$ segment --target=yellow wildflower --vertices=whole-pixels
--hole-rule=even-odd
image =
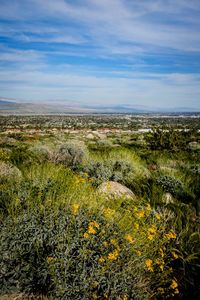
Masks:
[[[156,213],[155,216],[157,220],[160,220],[161,218],[160,214]]]
[[[164,256],[164,252],[162,248],[159,249],[161,257],[163,258]]]
[[[160,287],[157,289],[157,290],[159,294],[164,294],[164,288]]]
[[[105,262],[105,258],[101,256],[99,259],[99,263],[101,263]]]
[[[128,300],[128,299],[127,295],[123,295],[122,297],[120,296],[119,295],[118,300]]]
[[[169,286],[173,289],[175,289],[179,286],[178,285],[177,281],[173,279],[171,285]]]
[[[133,237],[129,234],[128,233],[125,237],[125,240],[132,244],[133,242],[134,244],[134,240]]]
[[[99,229],[99,227],[100,227],[98,223],[94,220],[95,221],[91,221],[89,224],[90,226],[94,226],[95,228]]]
[[[111,260],[117,260],[117,259],[119,255],[119,254],[118,250],[114,250],[114,251],[109,253],[108,255],[108,259]]]
[[[137,256],[141,256],[141,251],[140,250],[136,250],[136,252]]]
[[[177,287],[174,291],[174,294],[179,294],[179,291]]]
[[[88,229],[88,233],[91,234],[96,234],[96,230],[93,226],[89,225]]]
[[[173,251],[172,250],[172,255],[176,260],[178,257],[178,255]]]
[[[136,213],[136,217],[139,218],[139,219],[144,217],[145,215],[144,209],[142,209]]]
[[[139,224],[138,223],[134,223],[134,227],[137,231],[139,228]]]
[[[89,238],[89,235],[86,231],[83,235],[84,238],[87,239]]]
[[[147,259],[145,262],[146,266],[148,267],[152,266],[152,260],[151,259]]]
[[[164,269],[164,264],[160,264],[160,266],[159,266],[161,271],[165,270]]]
[[[148,233],[153,235],[154,234],[156,233],[157,229],[155,225],[153,225],[148,229]]]
[[[173,239],[177,238],[176,237],[176,233],[172,230],[170,230],[170,232],[166,234],[165,235],[165,236],[168,240]]]
[[[152,265],[152,260],[151,259],[147,259],[145,262],[146,265],[148,270],[152,272],[154,271]]]
[[[110,243],[116,247],[118,246],[118,243],[116,239],[112,239],[111,238]]]
[[[148,230],[148,236],[147,236],[149,240],[152,240],[156,234],[157,230],[156,226],[154,225],[152,225]]]
[[[78,211],[80,207],[80,205],[75,203],[75,204],[72,205],[71,208],[72,213],[74,216],[77,215]]]
[[[54,259],[54,257],[47,257],[48,264],[49,263],[51,263]]]
[[[154,236],[150,234],[149,233],[147,237],[149,240],[153,240]]]

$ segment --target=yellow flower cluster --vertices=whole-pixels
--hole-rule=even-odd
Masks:
[[[174,279],[173,278],[171,285],[169,286],[173,289],[176,289],[178,286],[178,284],[176,280]]]
[[[139,210],[136,214],[136,217],[140,219],[145,217],[145,213],[144,209]]]
[[[114,251],[109,253],[108,255],[108,259],[112,261],[114,260],[118,260],[117,259],[119,255],[119,252],[116,248]]]
[[[101,263],[105,262],[105,258],[101,256],[99,259],[99,263]]]
[[[160,247],[159,251],[162,258],[163,258],[165,254],[164,255],[164,250],[161,248]]]
[[[160,220],[161,218],[160,214],[156,213],[155,216],[157,220]]]
[[[164,288],[161,287],[160,286],[157,290],[159,294],[162,294],[160,295],[164,294]]]
[[[122,295],[124,296],[120,296],[119,295],[118,300],[128,300],[128,296],[126,295]]]
[[[136,254],[136,255],[140,257],[142,254],[140,250],[135,250]]]
[[[153,240],[154,236],[156,235],[157,229],[155,225],[152,225],[148,230],[147,238],[150,240]]]
[[[80,207],[80,205],[76,203],[75,203],[71,205],[71,211],[74,216],[77,215],[78,211]]]
[[[111,238],[110,243],[116,247],[118,247],[118,243],[116,239],[112,239]]]
[[[162,272],[164,269],[164,263],[163,259],[161,259],[158,258],[155,260],[155,264],[157,264]]]
[[[178,259],[179,257],[176,252],[172,251],[171,253],[174,259]]]
[[[84,238],[87,239],[89,238],[89,235],[86,231],[83,235]]]
[[[147,259],[145,262],[147,268],[150,272],[154,272],[152,265],[153,261],[151,259]]]
[[[165,236],[169,241],[171,239],[175,239],[177,237],[175,232],[172,230],[170,230],[169,233],[165,234]]]
[[[49,263],[50,263],[54,260],[56,259],[53,257],[47,257],[48,264]]]
[[[128,234],[126,235],[125,236],[125,240],[131,244],[135,243],[134,242],[134,241],[133,237],[129,234]]]
[[[88,239],[90,234],[96,234],[97,230],[97,228],[98,230],[100,226],[99,225],[95,220],[94,220],[90,222],[88,226],[87,232],[84,233],[83,236],[85,239]]]
[[[90,226],[92,226],[98,229],[99,229],[100,225],[99,227],[99,224],[94,220],[90,222],[89,225]]]

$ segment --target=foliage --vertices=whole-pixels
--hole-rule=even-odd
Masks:
[[[56,163],[60,163],[66,165],[64,166],[69,166],[73,168],[75,168],[81,164],[85,158],[86,155],[84,147],[78,144],[74,143],[67,143],[62,145],[61,145],[57,152],[54,154],[54,158],[53,159]]]
[[[104,160],[106,161],[101,161],[97,162],[93,161],[89,164],[85,166],[84,166],[82,171],[87,173],[88,175],[94,182],[97,185],[105,181],[111,180],[115,181],[120,182],[126,185],[129,182],[134,179],[134,169],[131,165],[131,164],[125,161],[121,160],[122,161],[114,160]]]

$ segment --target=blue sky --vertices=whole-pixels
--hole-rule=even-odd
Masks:
[[[188,107],[200,109],[200,0],[73,0],[0,0],[0,97],[13,98],[26,102],[43,102],[95,104],[102,105],[114,105],[119,104],[142,105],[153,107]]]

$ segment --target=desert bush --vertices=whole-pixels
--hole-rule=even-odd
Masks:
[[[162,175],[157,178],[156,183],[162,187],[165,192],[168,192],[175,196],[177,195],[177,192],[183,189],[183,186],[181,182],[175,178],[170,176],[169,176]]]
[[[105,181],[111,180],[116,181],[122,183],[126,185],[132,181],[134,177],[134,168],[127,161],[121,160],[106,160],[104,161],[99,161],[97,162],[93,161],[91,162],[87,165],[82,168],[82,173],[86,172],[90,178],[92,178],[93,181],[95,185],[99,185],[101,183]]]
[[[8,290],[12,290],[15,287],[24,292],[44,294],[48,295],[50,299],[89,299],[104,298],[115,299],[120,296],[123,299],[135,299],[137,294],[137,299],[146,299],[145,292],[140,292],[138,288],[138,284],[145,284],[138,276],[137,272],[132,272],[129,266],[130,250],[123,248],[122,242],[123,238],[119,235],[119,230],[116,225],[110,224],[104,219],[80,210],[78,206],[75,205],[71,207],[71,212],[65,209],[59,211],[57,215],[37,211],[29,213],[24,213],[14,220],[8,218],[1,230],[1,241],[0,252],[2,255],[0,261],[1,268],[0,275],[1,286]]]
[[[9,163],[8,163],[1,161],[0,162],[0,183],[2,183],[12,181],[19,181],[21,179],[22,175],[20,170],[16,167]]]
[[[179,293],[177,279],[174,278],[174,272],[169,263],[174,260],[171,253],[172,247],[176,245],[176,234],[171,227],[172,216],[164,211],[156,212],[148,205],[135,208],[129,211],[132,221],[123,213],[119,222],[114,221],[113,216],[118,213],[108,207],[98,214],[81,207],[76,201],[55,211],[49,207],[39,207],[28,211],[24,210],[15,218],[7,217],[1,225],[0,266],[0,284],[6,291],[10,291],[14,288],[27,293],[42,294],[47,295],[49,299],[149,299],[155,294],[161,299],[172,299],[175,294]],[[122,225],[125,221],[127,226]],[[167,221],[169,225],[165,226]]]
[[[34,146],[29,148],[30,153],[36,158],[34,159],[40,163],[44,162],[50,159],[52,155],[51,151],[46,147],[44,146]]]
[[[66,166],[70,167],[75,168],[82,164],[86,156],[86,150],[84,146],[80,144],[72,143],[68,143],[66,144],[62,144],[58,150],[58,151],[54,153],[53,161],[56,163],[60,163]]]

